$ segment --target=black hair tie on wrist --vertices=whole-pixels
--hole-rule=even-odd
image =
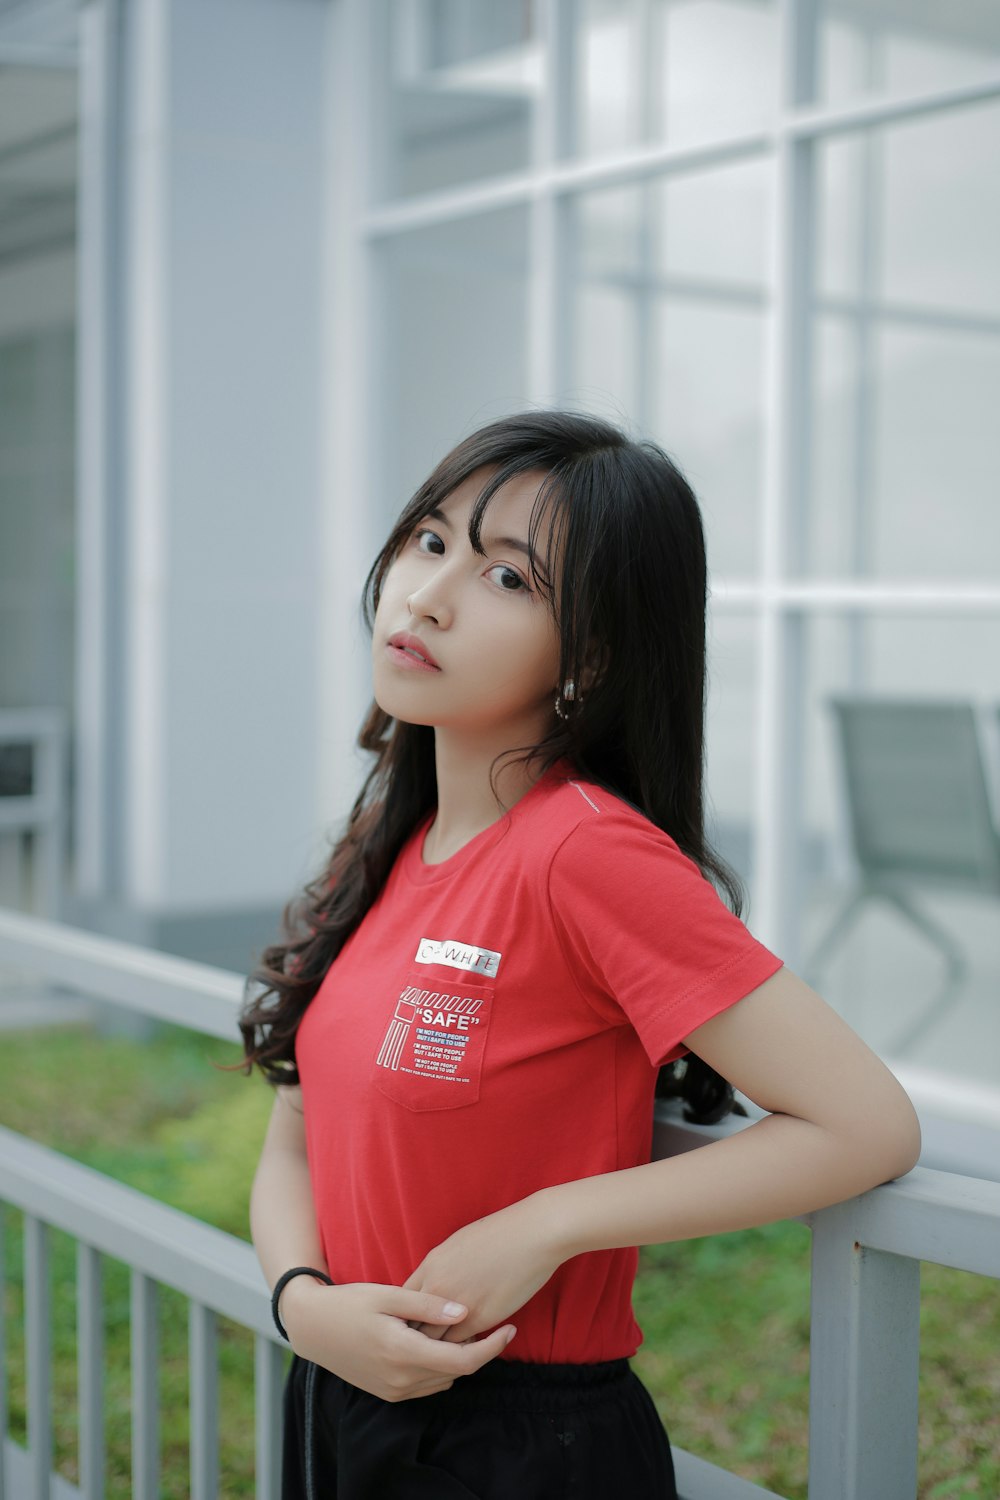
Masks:
[[[288,1334],[280,1319],[278,1311],[278,1301],[281,1293],[287,1283],[293,1278],[302,1274],[307,1274],[323,1282],[329,1286],[335,1286],[334,1281],[324,1272],[318,1269],[306,1266],[298,1266],[288,1270],[279,1278],[273,1290],[271,1300],[272,1315],[277,1329],[282,1338],[287,1342],[289,1338]]]

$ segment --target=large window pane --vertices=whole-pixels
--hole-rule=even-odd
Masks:
[[[750,613],[710,610],[708,624],[708,691],[706,707],[706,775],[705,822],[707,835],[719,852],[736,870],[745,884],[746,904],[743,915],[753,929],[753,912],[750,901],[754,864],[755,707],[759,692],[758,633],[755,619]]]
[[[77,79],[73,70],[9,67],[0,86],[0,643],[0,707],[57,706],[72,711],[74,598],[76,175]],[[25,47],[53,40],[36,27],[18,36],[0,27],[0,37]],[[69,45],[73,36],[60,26],[54,42]]]
[[[1000,62],[1000,7],[977,0],[950,0],[946,5],[934,0],[821,0],[817,10],[818,87],[821,100],[837,102],[872,93],[904,94],[971,83],[995,74]]]
[[[574,146],[580,154],[605,153],[655,140],[684,145],[760,128],[774,119],[778,100],[777,5],[768,0],[576,0]]]
[[[475,428],[524,404],[527,385],[526,358],[526,210],[507,209],[401,235],[384,245],[379,255],[384,333],[378,377],[381,397],[380,430],[388,440],[384,451],[375,457],[382,467],[375,480],[389,515],[395,515],[412,491],[452,445]]]
[[[1000,104],[926,118],[818,146],[817,304],[812,394],[814,442],[803,564],[807,574],[852,573],[860,576],[995,579],[1000,551],[1000,511],[996,504],[996,475],[1000,467],[1000,428],[993,418],[1000,395],[1000,181],[992,165],[1000,151]]]
[[[533,118],[541,82],[540,58],[534,32],[534,6],[498,5],[489,0],[413,0],[406,5],[380,0],[379,19],[387,40],[384,54],[376,53],[385,67],[378,80],[375,125],[384,134],[377,195],[391,198],[439,190],[526,168],[531,159]]]
[[[1000,183],[994,166],[1000,152],[1000,101],[911,119],[877,130],[834,138],[819,145],[817,164],[817,289],[822,296],[856,297],[865,294],[876,299],[874,311],[917,312],[928,316],[949,313],[977,318],[1000,317]]]
[[[575,203],[571,233],[574,248],[569,386],[572,398],[583,406],[625,419],[665,446],[686,473],[703,506],[711,567],[717,574],[743,576],[757,568],[762,461],[764,369],[767,305],[767,231],[772,181],[770,160],[756,160],[709,171],[585,195]]]
[[[1000,621],[973,617],[888,616],[863,619],[826,615],[809,620],[806,631],[806,706],[803,775],[804,951],[807,959],[858,886],[861,871],[850,837],[846,770],[832,699],[834,695],[864,695],[888,702],[973,704],[993,822],[1000,818],[1000,687],[995,666],[1000,657]],[[914,873],[911,850],[923,835],[915,823],[908,830],[912,864],[902,866],[897,883],[923,916],[945,928],[965,957],[969,972],[951,1004],[937,1004],[947,975],[945,959],[922,928],[879,897],[863,901],[857,915],[811,981],[877,1051],[888,1057],[903,1055],[910,1062],[996,1084],[1000,1039],[1000,1013],[995,1003],[1000,974],[1000,893],[945,885]],[[965,760],[945,743],[939,789],[926,798],[931,822],[946,808],[949,847],[959,837],[972,792]],[[927,1023],[901,1054],[898,1045],[927,1018]],[[902,762],[899,753],[891,759],[897,773]],[[949,767],[961,778],[952,782]]]

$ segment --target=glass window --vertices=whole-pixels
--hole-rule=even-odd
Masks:
[[[1000,58],[1000,7],[977,0],[951,0],[946,4],[891,0],[865,0],[864,4],[844,5],[841,0],[818,0],[817,19],[818,89],[823,102],[839,102],[872,93],[906,94],[958,86],[995,75]]]
[[[578,154],[599,154],[657,141],[684,146],[759,128],[774,120],[778,101],[777,6],[769,0],[576,0],[574,146]]]
[[[850,832],[846,771],[832,698],[837,695],[876,697],[886,703],[972,704],[992,821],[1000,822],[1000,688],[995,665],[1000,658],[1000,621],[986,618],[896,614],[872,617],[818,616],[807,621],[801,837],[804,875],[804,975],[881,1056],[905,1055],[908,1061],[994,1083],[997,1028],[995,998],[1000,977],[996,892],[951,886],[917,873],[903,858],[896,883],[922,916],[946,929],[968,963],[968,974],[950,1002],[939,1004],[948,972],[944,956],[920,926],[881,898],[866,899],[819,969],[810,971],[812,954],[859,885],[860,869]],[[949,782],[927,801],[934,817],[950,805],[948,842],[953,846],[972,794],[964,782]],[[922,1027],[900,1055],[896,1046],[916,1027]],[[887,749],[897,770],[900,758]]]
[[[72,247],[75,243],[77,78],[75,72],[25,67],[4,68],[0,96],[0,274],[8,269],[12,260]]]
[[[374,196],[392,198],[431,192],[525,169],[531,160],[534,112],[541,85],[541,59],[535,34],[533,5],[498,5],[489,0],[411,0],[403,5],[381,0],[376,38],[385,37],[386,46],[376,45],[379,73],[373,122],[381,132],[382,150]]]
[[[396,236],[382,246],[378,261],[384,356],[376,375],[380,399],[380,430],[388,440],[373,460],[382,466],[376,473],[376,489],[384,498],[387,519],[395,516],[423,478],[461,437],[490,420],[524,406],[527,383],[527,212],[518,206]]]
[[[744,918],[753,929],[753,911],[750,903],[754,864],[754,804],[756,707],[759,693],[758,636],[756,621],[752,613],[714,610],[710,606],[708,622],[708,686],[705,730],[706,740],[705,833],[721,855],[738,873],[745,884]]]
[[[638,185],[586,194],[574,203],[570,236],[573,247],[569,384],[573,402],[626,422],[662,444],[685,472],[703,507],[711,568],[717,573],[743,576],[757,568],[763,429],[764,360],[767,310],[767,233],[772,181],[770,161],[761,159]]]
[[[817,305],[811,402],[814,448],[805,531],[804,569],[811,574],[845,573],[886,578],[995,578],[1000,548],[1000,511],[996,504],[996,475],[1000,467],[1000,428],[993,418],[1000,395],[1000,181],[992,165],[1000,151],[1000,105],[991,104],[822,143],[817,147]]]
[[[0,642],[0,706],[22,708],[49,704],[71,710],[73,693],[75,435],[75,376],[77,77],[73,70],[14,67],[5,70],[0,95]],[[35,44],[50,40],[38,33]]]

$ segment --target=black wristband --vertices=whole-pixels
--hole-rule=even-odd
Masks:
[[[279,1278],[273,1290],[271,1300],[272,1315],[278,1332],[285,1341],[289,1341],[289,1336],[279,1317],[278,1308],[278,1301],[281,1293],[287,1283],[293,1278],[301,1274],[307,1274],[323,1282],[329,1286],[335,1285],[332,1279],[324,1272],[308,1266],[298,1266],[288,1270]]]

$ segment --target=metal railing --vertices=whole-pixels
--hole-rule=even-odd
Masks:
[[[155,1500],[158,1494],[157,1287],[164,1284],[182,1293],[189,1302],[191,1500],[208,1500],[219,1493],[217,1317],[227,1317],[255,1334],[256,1495],[277,1500],[284,1351],[272,1323],[269,1296],[251,1245],[0,1126],[0,1201],[23,1211],[28,1451],[20,1456],[6,1434],[8,1485],[4,1500],[40,1500],[48,1496],[52,1462],[50,1395],[51,1311],[48,1266],[49,1230],[66,1231],[78,1242],[76,1267],[80,1470],[79,1494],[94,1500],[103,1493],[104,1453],[102,1330],[102,1256],[109,1255],[130,1266],[133,1500]]]
[[[101,1335],[101,1256],[108,1254],[130,1265],[133,1500],[156,1500],[158,1443],[156,1286],[174,1287],[189,1303],[191,1500],[213,1500],[219,1492],[216,1318],[223,1315],[253,1332],[255,1354],[256,1493],[261,1500],[277,1500],[284,1349],[271,1324],[267,1289],[251,1245],[9,1131],[0,1129],[0,1201],[24,1212],[28,1449],[10,1440],[0,1357],[0,1434],[7,1465],[0,1465],[0,1500],[98,1499],[103,1493],[104,1452]],[[812,1229],[809,1500],[913,1500],[917,1482],[919,1263],[923,1260],[1000,1278],[1000,1184],[917,1167],[905,1177],[800,1219]],[[237,1040],[236,1013],[243,996],[243,977],[32,917],[0,911],[0,962],[163,1020],[230,1041]],[[69,1232],[77,1242],[80,1487],[53,1476],[49,1359],[48,1230]],[[679,1493],[686,1500],[764,1500],[770,1492],[673,1446]],[[658,1108],[655,1155],[687,1150],[752,1123],[731,1116],[716,1127],[681,1124],[671,1104]]]

